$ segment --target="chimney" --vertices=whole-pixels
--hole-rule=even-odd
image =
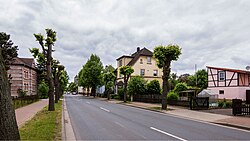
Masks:
[[[140,50],[140,47],[137,47],[137,52],[141,51]]]

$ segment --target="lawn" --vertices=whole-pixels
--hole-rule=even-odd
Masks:
[[[48,109],[47,105],[43,110],[38,113],[19,130],[20,132],[21,140],[61,140],[61,134],[62,124],[61,120],[62,114],[62,101],[60,101],[56,104],[55,105],[55,111],[48,111]]]

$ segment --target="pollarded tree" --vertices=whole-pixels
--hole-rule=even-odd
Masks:
[[[13,106],[11,102],[11,94],[10,87],[7,75],[7,72],[5,68],[4,60],[2,56],[2,50],[0,47],[0,140],[20,140],[20,137],[16,120],[15,112]]]
[[[1,32],[0,33],[0,46],[2,54],[3,60],[4,66],[5,64],[5,69],[8,70],[9,68],[9,66],[12,62],[15,57],[17,57],[18,53],[17,54],[18,46],[13,46],[14,43],[10,39],[10,35],[5,34],[7,33]]]
[[[170,69],[171,63],[172,61],[176,61],[179,57],[181,54],[181,49],[178,45],[174,45],[162,46],[162,45],[154,48],[154,57],[156,58],[158,67],[161,68],[163,68],[163,77],[162,75],[163,83],[163,87],[162,104],[162,109],[165,110],[167,109],[167,95],[170,88],[169,87],[169,80],[170,76],[171,68]]]
[[[45,60],[48,84],[49,84],[49,93],[48,91],[49,99],[49,104],[48,109],[49,111],[53,111],[55,110],[54,101],[54,84],[52,76],[52,47],[53,47],[56,40],[56,32],[51,29],[45,29],[46,31],[46,40],[42,34],[34,34],[34,35],[36,39],[39,43],[42,48],[43,54],[44,55],[46,59]]]
[[[116,78],[115,74],[112,72],[107,72],[103,74],[103,78],[105,85],[105,90],[107,94],[107,99],[110,100],[110,91],[113,85],[114,85],[114,81]]]
[[[124,102],[128,101],[127,100],[127,87],[128,81],[131,75],[134,71],[134,69],[132,67],[128,66],[123,66],[121,67],[120,68],[120,74],[122,74],[124,79]]]

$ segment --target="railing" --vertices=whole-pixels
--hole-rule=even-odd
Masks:
[[[190,102],[189,106],[190,104],[190,109],[193,110],[197,110],[208,109],[209,107],[209,97],[191,97]]]
[[[163,96],[159,95],[134,95],[133,97],[133,101],[141,102],[150,103],[161,103],[162,99],[161,97]]]

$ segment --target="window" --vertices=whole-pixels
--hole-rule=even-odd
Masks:
[[[219,90],[219,94],[224,94],[224,90]]]
[[[122,60],[119,60],[119,67],[123,66],[122,65]]]
[[[140,64],[143,64],[143,59],[140,59]]]
[[[143,76],[145,75],[145,69],[141,69],[140,71],[140,75]]]
[[[147,57],[147,64],[151,64],[151,57]]]
[[[158,76],[158,70],[154,70],[153,72],[153,76]]]
[[[224,81],[225,79],[225,71],[220,71],[218,75],[219,75],[219,81]]]

